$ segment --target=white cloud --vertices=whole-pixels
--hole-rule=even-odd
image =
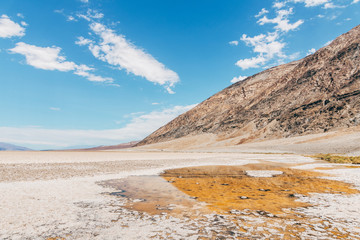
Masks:
[[[257,18],[270,12],[264,8],[262,8],[260,12],[256,15],[254,16]]]
[[[66,72],[70,71],[74,71],[74,74],[85,77],[90,81],[105,82],[111,82],[114,80],[110,78],[104,78],[100,76],[95,75],[88,72],[94,70],[94,69],[82,64],[78,65],[70,61],[66,61],[66,58],[64,56],[60,55],[61,49],[60,47],[40,47],[33,45],[27,44],[23,42],[18,42],[15,47],[8,50],[12,53],[17,53],[25,56],[27,64],[36,68],[46,70],[56,70]]]
[[[237,61],[236,64],[238,66],[244,70],[251,68],[257,68],[263,65],[267,62],[267,58],[266,60],[263,56],[256,56],[258,57],[254,57],[246,59],[242,59]]]
[[[177,106],[159,111],[155,111],[135,117],[126,125],[122,128],[105,130],[69,130],[47,129],[36,127],[26,127],[22,128],[6,127],[0,127],[0,142],[6,142],[18,144],[38,149],[55,148],[63,148],[71,146],[84,145],[111,145],[134,140],[140,140],[179,115],[187,111],[196,106],[196,105],[181,106]]]
[[[242,81],[248,77],[246,76],[237,76],[239,77],[235,77],[229,82],[233,83],[237,83],[236,82]]]
[[[86,78],[90,81],[97,82],[109,82],[109,83],[113,82],[113,79],[108,77],[104,77],[96,75],[93,74],[88,71],[93,71],[94,69],[87,66],[83,64],[79,65],[78,64],[74,73],[75,74]]]
[[[80,18],[86,19],[84,20],[91,21],[93,19],[100,19],[104,17],[104,14],[99,12],[96,10],[88,9],[86,13],[87,14],[78,14],[76,15]]]
[[[157,102],[154,102],[150,104],[154,105],[159,105],[159,103]]]
[[[57,107],[50,107],[49,109],[53,111],[60,111],[61,109]]]
[[[343,5],[336,5],[332,3],[327,3],[324,5],[324,9],[340,8],[344,8],[347,6]]]
[[[88,0],[79,0],[84,3],[88,3],[90,1]]]
[[[24,15],[20,13],[17,13],[17,17],[24,18]]]
[[[232,45],[237,46],[239,42],[235,40],[234,41],[230,41],[229,44]]]
[[[289,18],[288,20],[289,15],[293,14],[293,8],[289,8],[291,9],[285,10],[284,9],[276,11],[277,15],[275,18],[271,19],[270,19],[266,16],[265,16],[258,20],[258,23],[261,25],[268,24],[266,23],[271,23],[276,24],[275,28],[284,32],[288,32],[288,31],[297,29],[300,25],[304,23],[304,21],[303,20],[299,20],[294,23],[289,23]]]
[[[64,9],[57,9],[53,11],[56,13],[63,14],[64,13]]]
[[[24,28],[17,23],[13,22],[7,15],[1,15],[0,20],[0,38],[10,38],[16,36],[21,37],[25,35],[25,28]]]
[[[273,5],[274,8],[278,8],[278,9],[282,8],[286,6],[286,2],[274,2]]]
[[[261,26],[267,24],[273,24],[273,32],[263,33],[249,38],[245,33],[240,40],[245,42],[247,46],[251,47],[255,56],[252,56],[248,58],[238,60],[235,64],[244,70],[251,68],[265,68],[281,64],[286,63],[286,60],[292,60],[300,58],[300,52],[290,53],[285,54],[284,50],[287,45],[286,38],[289,32],[299,29],[304,22],[304,20],[300,19],[291,20],[294,14],[294,8],[290,8],[296,4],[303,4],[306,8],[319,6],[324,9],[335,8],[343,8],[349,5],[337,5],[337,3],[341,1],[323,0],[272,0],[272,8],[268,9],[262,8],[261,11],[255,16],[258,18],[257,23]],[[339,16],[339,12],[328,16],[318,13],[315,17],[333,20]],[[355,3],[360,2],[360,0],[346,0]],[[275,13],[275,17],[269,19],[269,15]],[[311,20],[314,18],[308,18]]]
[[[258,54],[258,56],[246,59],[242,59],[236,62],[236,65],[245,70],[251,68],[257,68],[264,65],[269,61],[276,57],[277,58],[286,58],[285,54],[283,53],[283,49],[286,44],[279,41],[279,35],[276,31],[272,33],[262,34],[252,37],[248,37],[245,33],[240,39],[249,46],[253,48],[253,52]]]
[[[290,2],[295,3],[304,3],[305,5],[305,7],[313,7],[323,5],[330,3],[331,0],[285,0],[283,1],[278,1],[273,4],[273,7],[276,8],[281,8],[286,6],[286,4]],[[358,1],[360,0],[356,0],[354,1]]]
[[[88,46],[94,57],[114,66],[117,66],[121,69],[125,69],[128,73],[143,77],[149,81],[157,84],[164,85],[165,89],[170,93],[174,93],[171,89],[179,80],[177,73],[167,68],[163,64],[159,62],[152,56],[130,42],[122,35],[118,35],[112,30],[99,23],[90,23],[90,29],[101,39],[96,43],[92,42],[88,42]],[[78,44],[85,43],[86,39],[79,39]]]
[[[323,47],[327,46],[332,43],[333,40],[331,40],[327,42],[323,45]]]
[[[87,44],[93,43],[93,41],[89,39],[83,38],[85,37],[80,36],[79,38],[78,36],[78,40],[74,43],[80,46],[89,45]]]
[[[29,25],[24,21],[21,21],[21,25],[25,27]]]
[[[325,9],[337,8],[339,6],[337,6],[332,3],[326,3],[324,6]]]
[[[70,21],[76,21],[76,20],[73,16],[69,15],[71,16],[67,16],[67,20]]]
[[[329,2],[329,0],[291,0],[295,3],[305,3],[305,7],[312,7],[321,5],[325,4]]]
[[[314,48],[310,48],[312,49],[308,50],[307,55],[310,55],[316,52],[316,49]]]
[[[166,89],[166,91],[170,94],[175,94],[175,92],[171,89],[172,88],[168,86],[164,88]]]
[[[33,45],[27,44],[23,42],[16,43],[16,47],[9,49],[11,53],[16,53],[24,55],[26,59],[27,64],[32,66],[36,68],[47,70],[51,70],[68,71],[76,69],[76,64],[73,62],[65,61],[65,57],[60,55],[61,48],[57,47],[40,47]]]
[[[249,46],[253,47],[253,51],[257,53],[264,54],[266,58],[272,58],[276,55],[277,56],[284,57],[282,50],[285,47],[285,43],[284,43],[277,41],[277,40],[279,36],[277,32],[272,32],[274,33],[268,33],[267,35],[261,34],[254,37],[249,37],[245,34],[244,33],[241,39],[243,41]]]

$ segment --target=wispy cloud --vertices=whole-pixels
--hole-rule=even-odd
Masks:
[[[274,7],[276,7],[280,8],[284,7],[289,3],[303,3],[305,7],[309,8],[314,7],[321,6],[325,9],[336,8],[343,8],[349,5],[345,2],[347,1],[341,1],[342,4],[344,4],[344,5],[340,5],[334,4],[333,0],[285,0],[283,1],[277,1],[274,3]],[[353,3],[359,2],[360,0],[353,0],[352,4]]]
[[[310,48],[312,49],[308,50],[307,55],[310,55],[316,52],[316,49],[314,48]]]
[[[6,15],[1,15],[0,20],[0,38],[1,38],[21,37],[25,35],[25,28],[23,27],[19,24],[13,21]]]
[[[256,15],[254,16],[257,18],[262,16],[270,12],[264,8],[262,8],[260,12]]]
[[[94,57],[111,65],[125,70],[129,73],[142,77],[151,82],[164,86],[167,91],[171,94],[174,93],[172,89],[176,83],[180,81],[179,77],[177,73],[169,69],[162,63],[157,60],[151,55],[144,50],[136,46],[132,43],[123,35],[118,34],[113,30],[95,20],[103,17],[103,14],[92,10],[88,10],[87,14],[78,16],[90,21],[90,29],[94,35],[92,40],[83,37],[79,37],[75,44],[82,45],[87,45]]]
[[[80,18],[82,18],[88,21],[99,19],[100,19],[104,17],[104,14],[99,12],[96,10],[88,9],[86,13],[85,14],[81,13],[80,13],[76,15]]]
[[[245,59],[241,59],[236,62],[236,65],[244,70],[251,68],[258,68],[263,65],[268,61],[267,59],[260,55],[259,56]]]
[[[177,106],[159,111],[154,111],[149,113],[134,117],[124,128],[104,130],[69,130],[47,129],[36,127],[26,127],[22,128],[6,127],[0,127],[0,142],[8,142],[22,145],[37,149],[56,148],[63,148],[71,146],[84,145],[109,145],[134,140],[138,140],[142,139],[157,129],[181,114],[196,106],[196,104],[192,105],[184,106]]]
[[[108,78],[95,75],[91,73],[94,69],[87,66],[83,64],[79,65],[71,61],[66,61],[66,57],[60,54],[62,48],[53,46],[54,47],[41,47],[24,43],[25,42],[18,42],[14,48],[9,49],[10,53],[16,53],[25,56],[26,62],[29,65],[39,69],[48,70],[56,70],[66,72],[71,71],[75,74],[86,78],[90,81],[103,82],[113,82],[113,78]]]
[[[230,41],[229,44],[232,45],[237,46],[239,43],[239,41],[233,40],[235,41]]]
[[[50,70],[69,71],[75,69],[77,65],[73,62],[67,61],[65,57],[60,55],[61,48],[57,47],[40,47],[33,45],[27,44],[23,42],[18,42],[15,47],[8,50],[12,53],[16,53],[24,55],[26,59],[27,64],[39,69]]]
[[[53,111],[60,111],[61,109],[57,107],[50,107],[49,109]]]
[[[321,5],[323,5],[329,2],[329,0],[291,0],[292,2],[297,3],[304,3],[305,5],[305,7],[313,7]]]
[[[256,22],[261,26],[267,24],[274,24],[274,32],[268,32],[265,34],[260,34],[253,37],[250,37],[245,34],[243,34],[240,40],[253,49],[253,52],[258,55],[250,58],[240,59],[235,64],[244,70],[251,68],[256,68],[263,67],[271,61],[275,60],[279,63],[283,63],[284,59],[291,57],[286,56],[283,50],[286,45],[283,38],[286,33],[290,31],[296,30],[304,21],[300,19],[290,24],[289,16],[293,14],[293,8],[285,9],[279,9],[285,6],[285,2],[276,2],[272,5],[278,10],[275,10],[276,16],[275,18],[268,18],[267,15],[269,11],[263,8],[255,17],[257,18],[262,17]],[[274,66],[274,62],[269,64]]]
[[[288,31],[297,29],[300,25],[304,23],[304,21],[303,20],[299,20],[293,23],[290,23],[288,17],[293,14],[293,8],[288,8],[290,9],[284,10],[284,9],[276,11],[276,17],[272,19],[270,19],[266,16],[264,16],[260,19],[258,21],[259,24],[262,25],[269,23],[275,24],[275,29],[278,30],[285,32],[289,32]]]
[[[344,8],[348,6],[346,5],[338,5],[331,3],[327,3],[324,5],[324,9],[340,8]]]
[[[77,21],[77,19],[74,19],[76,18],[70,15],[68,16],[67,17],[67,21]]]
[[[178,75],[173,71],[167,68],[161,63],[157,61],[154,57],[129,42],[124,36],[115,34],[114,31],[99,23],[92,23],[90,27],[93,32],[100,37],[100,41],[96,44],[89,44],[89,49],[95,57],[114,66],[118,66],[126,71],[145,78],[149,81],[155,83],[166,86],[169,93],[172,93],[171,89],[179,80]]]
[[[75,41],[75,45],[76,44],[80,46],[88,45],[89,44],[93,43],[93,41],[89,39],[84,38],[84,37],[81,36],[77,38],[79,40]]]
[[[253,48],[253,52],[259,54],[255,57],[245,59],[241,59],[235,64],[244,70],[251,68],[257,68],[262,66],[275,57],[282,58],[286,57],[283,52],[283,48],[285,47],[285,43],[279,41],[279,35],[276,31],[272,33],[262,34],[253,37],[249,37],[244,33],[241,40],[249,46]]]
[[[278,9],[282,8],[286,6],[286,2],[282,2],[278,1],[280,2],[274,2],[273,5],[274,8],[278,8]]]
[[[233,83],[237,83],[236,82],[242,81],[248,77],[246,76],[237,76],[239,77],[235,77],[229,82]]]
[[[327,46],[332,43],[333,40],[331,40],[327,42],[323,45],[323,47]]]
[[[250,47],[251,47],[255,56],[238,60],[235,64],[243,70],[254,68],[266,68],[266,67],[284,63],[288,60],[292,60],[299,57],[299,52],[295,53],[288,53],[286,54],[284,50],[287,45],[286,38],[289,32],[298,30],[305,21],[302,19],[291,20],[294,18],[294,7],[298,4],[303,4],[303,6],[307,8],[314,7],[322,7],[322,9],[343,8],[350,5],[349,3],[345,4],[343,0],[342,5],[337,5],[335,1],[329,0],[275,0],[272,4],[273,8],[269,9],[262,8],[254,17],[258,19],[257,23],[261,26],[268,24],[273,24],[273,31],[268,32],[253,36],[248,36],[247,34],[243,34],[240,40]],[[338,16],[336,15],[326,16],[322,14],[317,14],[318,18],[325,18],[332,20]],[[359,2],[360,0],[348,0],[354,3]],[[275,17],[270,17],[268,16],[275,13]]]

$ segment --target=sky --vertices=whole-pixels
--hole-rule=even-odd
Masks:
[[[74,147],[88,147],[102,145],[112,145],[135,140],[140,140],[177,116],[192,108],[212,95],[234,83],[270,67],[300,59],[329,44],[332,40],[360,23],[360,0],[200,0],[151,0],[64,0],[60,1],[50,0],[1,0],[0,5],[0,141],[37,149],[62,149]]]

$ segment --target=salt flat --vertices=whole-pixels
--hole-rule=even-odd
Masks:
[[[221,227],[214,225],[215,215],[208,216],[209,222],[199,222],[189,219],[185,221],[175,217],[163,215],[151,216],[122,208],[124,203],[122,199],[105,193],[114,190],[99,185],[98,182],[113,179],[117,179],[135,175],[156,175],[166,169],[194,166],[211,165],[245,165],[251,163],[272,163],[294,167],[314,169],[318,166],[331,168],[334,164],[329,164],[299,155],[287,154],[257,154],[226,152],[222,153],[186,152],[115,151],[107,152],[50,152],[0,152],[0,239],[45,239],[53,237],[62,237],[66,239],[148,239],[152,236],[156,239],[164,239],[170,237],[177,239],[196,239],[210,234],[221,234]],[[331,196],[315,194],[314,197],[301,197],[303,201],[311,202],[316,206],[300,210],[305,214],[318,218],[325,218],[334,225],[342,223],[341,229],[346,232],[353,229],[348,236],[352,238],[360,238],[359,231],[354,225],[360,226],[360,209],[355,205],[360,206],[360,198],[358,194],[346,196],[331,194]],[[356,168],[338,169],[332,170],[315,170],[324,171],[333,174],[330,178],[354,184],[356,188],[360,189],[360,170]],[[322,231],[304,232],[303,237],[330,237]],[[264,221],[262,216],[251,216],[249,222]],[[255,226],[246,230],[251,237],[258,230]],[[233,226],[234,235],[226,236],[235,238],[240,236],[240,231]],[[350,223],[343,223],[348,215],[352,215]],[[342,201],[352,205],[341,206]],[[264,239],[269,232],[259,236]],[[330,203],[326,203],[326,199],[331,199]],[[202,228],[201,234],[197,231]]]

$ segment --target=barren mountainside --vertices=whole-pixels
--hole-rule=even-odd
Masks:
[[[234,84],[214,95],[159,129],[141,141],[137,146],[166,141],[186,136],[198,135],[204,133],[212,133],[223,139],[243,136],[237,144],[246,142],[324,132],[331,130],[356,126],[360,124],[360,25],[335,39],[331,44],[300,60],[271,68]]]

